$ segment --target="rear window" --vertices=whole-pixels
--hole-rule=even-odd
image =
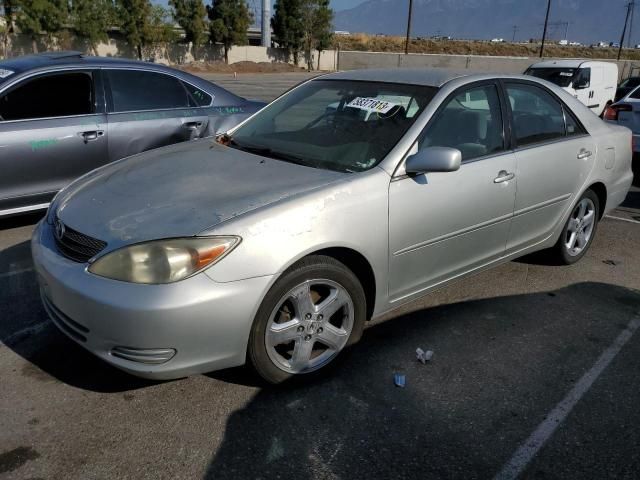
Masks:
[[[186,89],[181,81],[174,77],[160,73],[134,70],[108,70],[107,75],[111,90],[113,112],[119,112],[183,108],[194,106]]]
[[[75,72],[59,74],[45,75],[24,81],[0,97],[0,120],[6,121],[42,118],[51,118],[67,116],[90,114],[94,113],[94,107],[93,84],[91,74],[87,72]]]

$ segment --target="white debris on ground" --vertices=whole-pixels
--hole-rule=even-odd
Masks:
[[[417,360],[421,362],[423,364],[425,364],[431,360],[434,354],[434,352],[430,350],[425,351],[420,348],[416,348],[416,354]]]

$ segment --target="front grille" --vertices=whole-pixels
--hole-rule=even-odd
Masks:
[[[81,233],[65,225],[57,218],[54,221],[54,236],[57,248],[64,255],[70,259],[79,262],[86,262],[91,258],[96,255],[106,247],[107,243],[89,236]]]

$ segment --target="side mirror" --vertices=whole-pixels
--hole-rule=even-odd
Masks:
[[[585,80],[580,80],[574,85],[574,89],[577,90],[585,89],[589,87],[589,82]]]
[[[435,146],[422,149],[415,154],[407,158],[405,165],[405,170],[407,174],[419,174],[431,172],[451,172],[456,171],[460,168],[462,157],[461,151],[453,148],[445,147],[439,147]]]

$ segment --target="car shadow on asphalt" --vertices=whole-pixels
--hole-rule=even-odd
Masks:
[[[205,479],[270,478],[491,478],[502,464],[606,348],[640,309],[640,292],[604,283],[584,283],[553,291],[456,303],[413,312],[366,328],[362,341],[352,348],[346,361],[332,375],[307,385],[291,384],[261,388],[248,404],[228,417],[223,440],[210,461]],[[425,365],[416,361],[415,348],[433,349],[433,360]],[[209,375],[226,383],[238,369]],[[394,387],[394,373],[406,375],[406,388]]]
[[[24,365],[21,374],[39,380],[48,381],[52,377],[75,387],[98,392],[121,392],[145,387],[155,383],[134,377],[112,367],[91,354],[59,332],[49,319],[41,304],[38,285],[32,266],[29,242],[26,241],[0,251],[0,272],[14,271],[15,275],[0,277],[0,338],[4,347],[0,343],[0,348],[10,348],[29,362]]]

